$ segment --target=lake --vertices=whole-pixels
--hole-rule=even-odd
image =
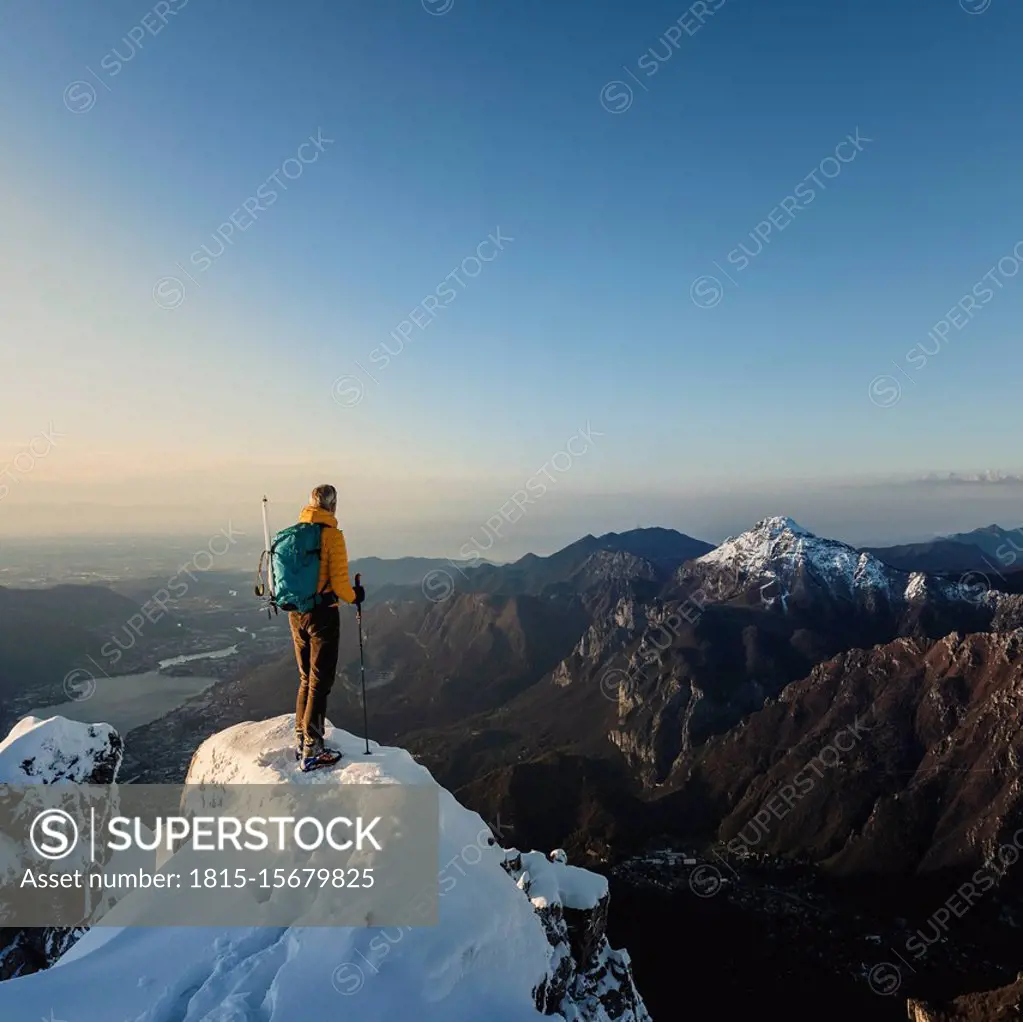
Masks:
[[[57,715],[85,723],[109,723],[123,736],[132,729],[151,722],[175,709],[189,698],[206,690],[220,679],[210,677],[173,677],[154,672],[142,674],[95,678],[95,691],[87,695],[92,686],[83,689],[82,698],[57,705],[31,710],[30,714],[44,719]]]

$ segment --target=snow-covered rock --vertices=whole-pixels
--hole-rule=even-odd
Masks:
[[[287,1022],[300,1017],[386,1022],[403,1018],[425,1022],[517,1022],[555,1016],[574,1022],[651,1022],[633,981],[627,953],[610,949],[604,932],[608,901],[606,880],[566,864],[560,850],[550,855],[502,851],[481,817],[463,807],[446,791],[440,789],[439,923],[436,927],[348,928],[147,928],[90,930],[52,970],[0,984],[0,1018],[58,1017],[83,1022],[158,1022]],[[361,739],[329,727],[328,740],[346,754],[339,767],[303,775],[294,770],[292,716],[267,721],[238,725],[207,740],[196,752],[187,777],[190,784],[285,783],[319,785],[376,784],[436,785],[430,773],[403,750],[371,745],[372,755],[366,757]],[[527,865],[530,881],[521,883]]]
[[[19,721],[0,745],[0,783],[13,785],[71,783],[104,785],[114,783],[122,759],[123,743],[118,733],[109,724],[84,724],[59,717],[44,719],[28,716]]]
[[[565,851],[558,849],[546,856],[536,852],[521,854],[514,850],[505,853],[504,867],[530,901],[542,924],[553,953],[547,975],[536,992],[537,1007],[546,1015],[557,1015],[571,1021],[608,1018],[649,1019],[634,988],[627,954],[610,948],[605,935],[609,898],[607,880],[585,870],[568,866]],[[579,969],[579,962],[589,963],[585,969]]]
[[[118,733],[108,724],[84,724],[59,717],[44,719],[28,716],[19,721],[0,745],[0,785],[27,785],[76,784],[109,785],[115,782],[122,758],[123,743]],[[47,968],[69,949],[85,931],[80,928],[7,928],[0,928],[0,980],[26,975]],[[0,834],[0,876],[4,876],[3,863],[5,859],[2,838]]]

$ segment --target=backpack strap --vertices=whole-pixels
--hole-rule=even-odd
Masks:
[[[329,574],[323,586],[317,593],[315,597],[315,606],[323,606],[325,602],[322,597],[328,592],[330,582]],[[323,538],[324,530],[329,527],[324,523],[316,523],[319,528],[320,545],[318,551],[321,563],[323,559]]]

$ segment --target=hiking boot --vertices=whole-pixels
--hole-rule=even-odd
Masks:
[[[339,750],[323,748],[319,752],[304,756],[300,765],[301,772],[309,772],[320,768],[332,766],[341,760],[342,754]]]
[[[302,743],[299,747],[299,759],[304,758],[320,754],[325,751],[340,754],[341,750],[326,744],[322,740],[312,744]]]

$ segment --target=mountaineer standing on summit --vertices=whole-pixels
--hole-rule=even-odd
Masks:
[[[355,605],[360,614],[365,595],[363,586],[350,583],[346,542],[336,519],[337,492],[334,486],[325,483],[312,489],[309,503],[301,513],[298,523],[320,525],[319,574],[314,606],[305,611],[293,610],[288,614],[299,672],[295,719],[297,746],[296,755],[304,772],[331,765],[341,759],[341,751],[325,747],[324,740],[327,701],[334,683],[339,655],[340,631],[339,601]]]

